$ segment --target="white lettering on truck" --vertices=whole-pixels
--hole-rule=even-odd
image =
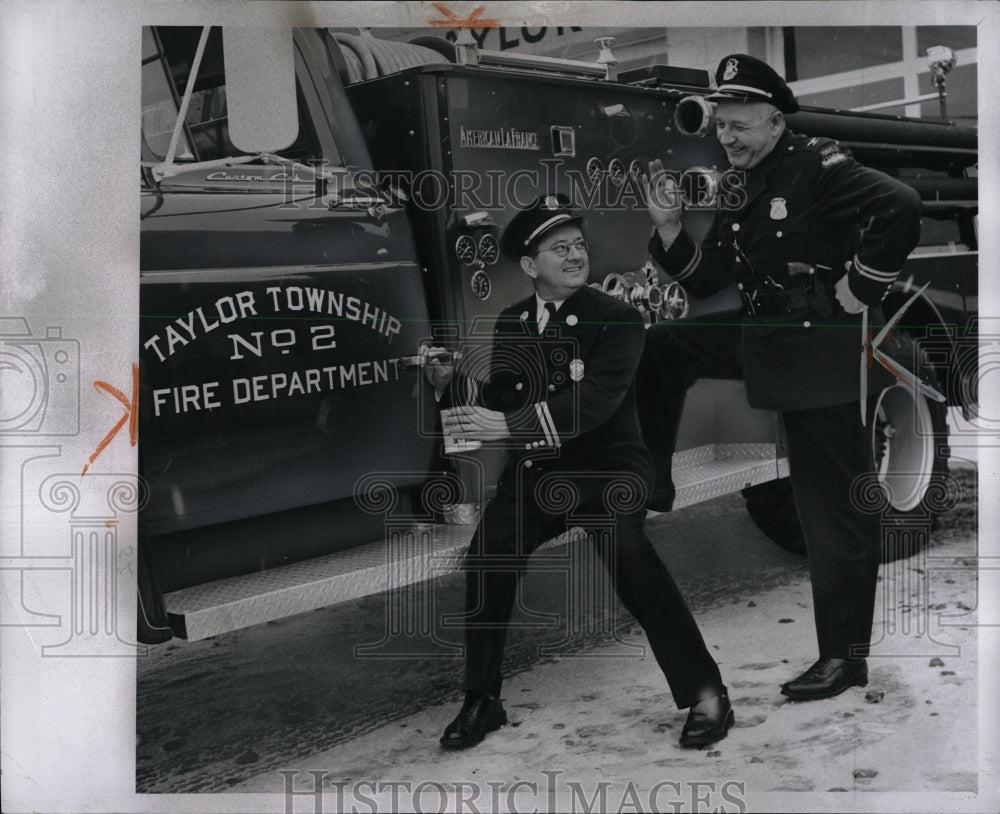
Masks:
[[[233,404],[239,404],[367,386],[399,380],[399,357],[390,359],[367,361],[342,365],[334,365],[297,371],[281,371],[249,377],[239,377],[232,380]]]
[[[153,391],[154,413],[158,418],[164,408],[168,409],[172,406],[173,412],[178,414],[205,409],[209,410],[222,406],[218,399],[217,389],[219,385],[219,381],[213,381],[200,384],[192,384],[171,388],[157,389]]]
[[[387,337],[393,337],[399,333],[401,326],[400,321],[378,306],[354,296],[347,296],[342,292],[298,286],[270,286],[265,291],[271,296],[274,312],[280,312],[286,309],[292,311],[307,311],[326,314],[358,322]]]
[[[152,350],[161,362],[175,353],[178,348],[186,345],[198,336],[195,320],[196,315],[202,334],[206,334],[219,326],[220,322],[225,323],[231,322],[238,318],[257,315],[253,291],[240,291],[234,295],[220,298],[215,303],[215,315],[218,319],[206,320],[203,308],[199,307],[176,319],[164,329],[163,334],[154,335],[145,341],[144,348]],[[166,348],[162,347],[160,343],[165,339]]]
[[[356,297],[330,290],[299,286],[270,286],[265,289],[275,313],[290,312],[323,314],[355,322],[390,340],[400,333],[401,321],[379,306]],[[242,319],[260,316],[253,292],[246,290],[218,298],[213,305],[214,309],[208,317],[201,306],[175,319],[160,332],[145,340],[143,347],[153,352],[161,363],[193,341],[223,325]],[[268,331],[251,331],[244,335],[233,333],[227,335],[232,344],[230,360],[242,360],[248,353],[261,358],[266,343],[287,356],[297,341],[295,329],[284,328]],[[334,325],[310,325],[310,349],[315,351],[337,348]]]

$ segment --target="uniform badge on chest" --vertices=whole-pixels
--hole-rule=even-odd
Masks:
[[[582,380],[584,376],[584,372],[585,368],[584,363],[581,359],[573,359],[570,363],[569,369],[571,381],[578,382]]]
[[[771,207],[770,212],[770,218],[773,220],[782,220],[787,217],[786,200],[780,197],[772,198],[770,202]]]

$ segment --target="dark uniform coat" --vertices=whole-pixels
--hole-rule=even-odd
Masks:
[[[700,246],[683,230],[666,252],[655,231],[650,242],[650,252],[660,265],[696,297],[718,291],[734,278],[741,287],[746,317],[743,330],[743,373],[751,406],[784,410],[798,410],[842,404],[859,398],[860,315],[847,315],[833,296],[833,283],[848,270],[851,292],[870,307],[879,305],[919,237],[920,199],[912,188],[882,173],[860,165],[835,141],[798,135],[786,130],[770,154],[757,166],[743,173],[743,184],[725,189],[724,204]],[[869,393],[891,384],[891,377],[877,365],[870,373]]]
[[[535,295],[506,308],[496,320],[489,382],[481,385],[474,399],[484,406],[504,413],[511,433],[509,460],[497,488],[514,489],[517,476],[536,481],[545,471],[633,473],[647,485],[652,469],[642,441],[635,410],[633,381],[646,334],[641,317],[635,309],[593,288],[583,287],[565,300],[540,337],[537,332]]]

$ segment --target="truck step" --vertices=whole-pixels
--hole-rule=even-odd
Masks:
[[[219,580],[169,593],[164,598],[172,630],[179,638],[197,640],[409,585],[457,571],[477,524],[435,524],[400,521],[387,528],[386,539],[346,551],[251,574]],[[675,510],[787,474],[783,460],[775,462],[775,444],[718,444],[694,448],[675,455],[674,476],[677,492]],[[544,547],[556,546],[582,533],[576,528],[547,542]]]
[[[413,523],[387,529],[387,538],[352,549],[247,575],[223,579],[166,594],[164,598],[169,620],[176,636],[190,640],[196,640],[401,587],[455,570],[475,531],[475,524],[455,525]]]
[[[727,443],[703,445],[676,453],[673,460],[672,471],[676,494],[673,506],[674,510],[739,491],[744,488],[788,476],[787,458],[777,458],[775,443]]]

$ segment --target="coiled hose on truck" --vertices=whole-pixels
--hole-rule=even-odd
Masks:
[[[338,43],[346,64],[346,84],[368,80],[399,72],[408,68],[429,64],[437,64],[449,61],[440,50],[409,43],[380,40],[369,34],[358,35],[336,32],[331,32],[332,38]]]

